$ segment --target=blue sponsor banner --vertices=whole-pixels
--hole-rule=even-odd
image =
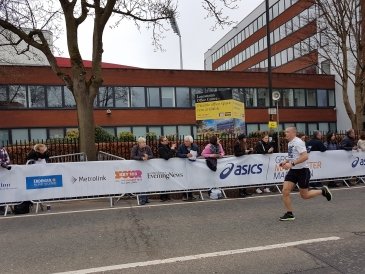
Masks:
[[[26,189],[38,189],[47,188],[62,187],[63,185],[62,179],[62,175],[51,175],[47,176],[42,176],[26,177]]]

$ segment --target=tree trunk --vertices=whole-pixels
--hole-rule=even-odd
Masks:
[[[82,85],[74,89],[74,94],[77,105],[77,112],[79,128],[80,152],[85,152],[89,161],[96,161],[95,133],[95,127],[94,114],[93,109],[94,111],[93,102],[94,100],[89,98],[89,87]],[[73,87],[76,87],[75,83]]]

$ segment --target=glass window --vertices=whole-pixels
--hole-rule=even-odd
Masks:
[[[64,87],[64,95],[65,107],[76,107],[76,104],[75,99],[71,91],[66,87]]]
[[[185,87],[177,87],[176,90],[176,106],[179,107],[190,107],[190,103],[189,88]]]
[[[162,103],[162,107],[175,107],[175,89],[172,87],[162,87],[161,90]]]
[[[63,103],[62,102],[62,87],[60,86],[48,86],[46,87],[47,97],[47,106],[50,107],[62,107]]]
[[[281,91],[281,99],[279,101],[279,106],[286,107],[293,107],[294,105],[294,100],[293,89],[285,89]]]
[[[49,130],[49,138],[51,139],[64,138],[64,129],[62,128],[52,128],[50,129]]]
[[[329,126],[327,122],[325,123],[318,123],[319,132],[320,131],[321,131],[325,133],[329,131]]]
[[[257,92],[256,88],[245,89],[246,101],[245,106],[248,107],[256,107],[257,105]]]
[[[44,108],[45,106],[45,91],[43,86],[29,86],[29,107],[32,108]]]
[[[259,129],[259,125],[257,124],[247,124],[247,134],[254,133],[252,132],[257,132]]]
[[[147,106],[152,107],[160,107],[160,89],[155,87],[150,87],[148,88],[147,89]]]
[[[257,94],[257,106],[260,107],[268,107],[270,102],[269,93],[268,89],[264,88],[259,88]]]
[[[307,90],[307,106],[317,106],[316,99],[316,90]]]
[[[192,106],[195,106],[195,95],[197,94],[201,94],[205,92],[205,89],[203,88],[191,88],[192,100]]]
[[[7,93],[6,86],[0,86],[0,106],[4,104],[8,104],[8,98]]]
[[[327,90],[319,89],[317,91],[317,98],[318,106],[321,107],[326,107],[328,106],[327,99]]]
[[[11,130],[12,136],[12,142],[18,142],[23,141],[21,142],[27,141],[29,140],[28,131],[27,129],[13,129]]]
[[[311,135],[312,135],[314,131],[318,130],[318,127],[317,123],[308,123],[308,134]]]
[[[115,137],[115,128],[113,127],[102,127],[103,131],[104,130],[114,137]]]
[[[133,127],[133,135],[138,138],[139,137],[145,137],[146,135],[146,127],[144,126],[135,126],[137,127]]]
[[[327,75],[331,74],[330,63],[330,61],[328,60],[324,60],[326,61],[321,62],[321,68],[322,74],[329,74]]]
[[[26,96],[26,86],[14,85],[13,86],[9,86],[9,102],[10,106],[15,107],[27,107]]]
[[[30,138],[31,140],[35,140],[40,141],[47,140],[47,134],[46,129],[42,128],[31,128],[30,131]]]
[[[259,124],[260,130],[261,131],[269,131],[268,124],[269,123],[262,123],[264,124]]]
[[[188,135],[191,135],[191,127],[189,126],[178,126],[178,133],[180,137]]]
[[[119,107],[121,108],[125,107],[129,107],[129,88],[127,87],[114,87],[115,105],[115,107]]]
[[[119,138],[119,134],[122,132],[128,132],[132,133],[131,127],[117,127],[116,129],[117,135]]]
[[[335,103],[335,91],[333,90],[328,90],[328,98],[329,106],[333,106],[333,108],[336,104]]]
[[[162,135],[162,131],[160,126],[151,126],[148,128],[148,132],[151,133],[155,133],[157,137]]]
[[[306,130],[306,124],[304,123],[296,123],[296,127],[298,132],[307,133]]]
[[[0,130],[0,147],[7,144],[10,140],[9,139],[9,131],[7,130]]]
[[[336,123],[329,123],[329,130],[333,132],[337,132],[337,127]]]
[[[300,107],[305,106],[305,90],[303,89],[294,89],[294,106],[296,107]]]
[[[177,135],[176,126],[163,126],[163,134],[166,136],[175,136]]]
[[[144,87],[131,87],[131,107],[145,107],[145,94]]]
[[[113,88],[111,87],[100,87],[99,89],[98,98],[99,102],[98,106],[101,107],[113,107],[114,105],[114,99]]]

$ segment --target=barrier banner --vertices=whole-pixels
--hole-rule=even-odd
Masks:
[[[174,158],[168,160],[160,159],[153,159],[146,161],[123,160],[117,161],[76,162],[68,163],[52,163],[41,165],[13,165],[11,171],[0,168],[0,203],[7,203],[31,200],[69,198],[103,195],[111,195],[123,193],[136,193],[170,191],[182,191],[192,189],[203,189],[215,187],[227,187],[282,183],[287,172],[277,165],[288,155],[283,153],[264,155],[247,155],[239,157],[230,157],[219,159],[216,173],[208,168],[204,159],[198,159],[192,162],[186,159]],[[340,151],[310,152],[308,161],[312,180],[353,176],[365,176],[365,152],[351,152],[339,150]]]

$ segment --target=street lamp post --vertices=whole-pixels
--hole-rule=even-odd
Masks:
[[[173,13],[169,20],[172,28],[174,32],[175,33],[176,33],[179,38],[180,58],[180,68],[182,71],[183,67],[182,51],[182,47],[181,34],[174,14]]]

